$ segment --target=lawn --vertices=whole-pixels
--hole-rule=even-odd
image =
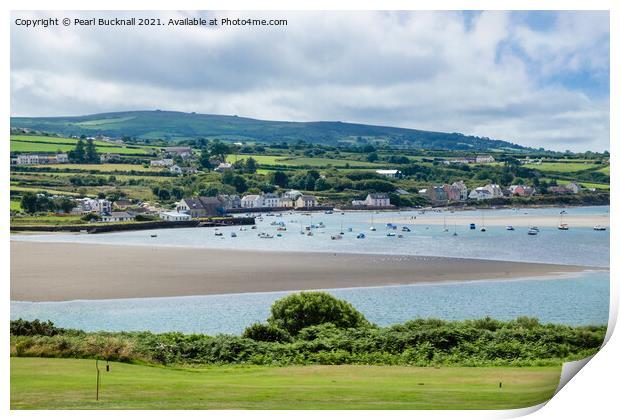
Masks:
[[[50,189],[46,187],[24,187],[13,185],[10,186],[10,191],[23,192],[34,192],[32,193],[46,192],[52,195],[60,195],[77,196],[81,195],[76,192],[66,191],[60,190]]]
[[[10,200],[10,211],[21,211],[21,205],[19,200]]]
[[[345,167],[347,164],[351,167],[382,167],[387,165],[368,162],[343,159],[335,159],[311,157],[305,157],[265,155],[231,155],[227,156],[227,161],[231,163],[235,163],[235,159],[241,160],[251,157],[255,159],[259,165],[299,166],[322,167],[330,166],[339,167]]]
[[[558,384],[560,367],[514,368],[426,368],[383,366],[308,366],[274,367],[253,366],[189,368],[167,368],[111,363],[109,372],[105,372],[104,363],[100,362],[101,374],[100,401],[95,401],[95,360],[28,358],[11,357],[11,409],[304,409],[504,409],[525,407],[541,403],[551,398]]]

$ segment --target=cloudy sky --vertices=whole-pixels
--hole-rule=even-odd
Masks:
[[[609,18],[607,12],[379,12],[213,13],[164,12],[148,14],[166,21],[187,16],[287,18],[286,27],[67,27],[28,29],[11,25],[11,116],[61,116],[125,110],[156,109],[245,116],[262,119],[307,121],[334,120],[463,133],[507,140],[530,146],[579,151],[609,149]],[[13,18],[78,17],[77,13],[19,13],[13,13]],[[82,17],[126,17],[137,13],[81,13]]]

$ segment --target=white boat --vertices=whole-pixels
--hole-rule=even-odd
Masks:
[[[558,227],[559,230],[569,230],[569,228],[568,224],[563,222],[563,217],[565,213],[566,215],[566,211],[562,210],[560,213],[560,219]]]
[[[238,235],[234,232],[231,232],[231,238],[236,238],[237,236]]]
[[[374,226],[374,218],[372,212],[371,215],[371,226],[369,230],[372,231],[376,231],[376,228]]]
[[[393,237],[397,235],[393,232],[389,232],[385,235],[388,237]]]
[[[339,235],[332,235],[331,238],[333,240],[341,240],[343,238],[342,235],[338,234]]]
[[[217,236],[223,236],[223,233],[221,232],[215,232],[214,235]]]
[[[510,231],[514,231],[515,229],[512,225],[508,225],[507,227],[506,225],[506,230]]]
[[[537,228],[530,228],[528,231],[528,235],[529,235],[533,236],[538,235],[539,231]]]
[[[607,228],[605,226],[599,225],[595,225],[593,229],[596,231],[605,231]]]

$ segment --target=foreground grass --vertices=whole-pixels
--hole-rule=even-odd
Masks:
[[[105,371],[104,364],[100,362],[101,374],[100,401],[95,401],[95,364],[94,360],[29,358],[11,357],[11,409],[309,409],[508,409],[536,405],[551,398],[559,381],[560,367],[512,368],[425,368],[386,366],[357,366],[353,365],[327,366],[262,367],[256,366],[216,367],[178,369],[111,363],[110,373]]]

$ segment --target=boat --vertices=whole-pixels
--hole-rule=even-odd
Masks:
[[[306,235],[309,236],[313,236],[313,234],[310,230],[309,233],[308,231]]]
[[[258,226],[254,225],[250,228],[253,229],[257,229],[257,227]]]
[[[564,223],[563,218],[564,214],[566,214],[566,211],[562,210],[560,213],[560,219],[558,227],[559,230],[565,230],[563,231],[569,230],[569,227],[567,223]]]
[[[528,231],[528,235],[535,236],[533,235],[538,235],[539,232],[538,229],[530,228]]]
[[[157,234],[151,234],[150,237],[152,238],[156,238],[157,236]]]
[[[376,231],[376,228],[374,226],[374,218],[372,212],[371,214],[371,224],[370,231]]]
[[[230,236],[232,237],[230,238],[236,238],[237,236],[238,235],[234,232],[231,232]]]
[[[333,214],[333,211],[332,210],[328,210],[323,213],[325,214]]]
[[[404,232],[411,232],[411,229],[409,227],[405,226],[403,226],[401,230]]]
[[[223,233],[221,232],[215,232],[215,234],[213,235],[218,236],[223,236]]]
[[[278,237],[282,237],[283,236],[282,233],[277,233],[276,236]]]
[[[605,226],[599,225],[595,225],[593,229],[596,231],[605,231],[607,228]]]
[[[352,232],[353,230],[353,228],[352,227],[348,227],[347,230],[348,232]]]
[[[242,226],[242,227],[239,228],[239,231],[247,231],[247,228],[246,228]]]
[[[273,238],[274,236],[264,232],[262,232],[258,234],[258,237],[261,238],[266,239]]]
[[[280,226],[275,230],[280,231],[285,231],[287,230],[286,227],[282,226]]]
[[[482,226],[480,230],[482,232],[486,232],[486,229],[484,221],[484,213],[482,213]]]
[[[469,227],[471,230],[475,230],[476,228],[476,227],[475,223],[470,223]]]
[[[398,234],[397,236],[398,238],[402,238],[405,237],[401,234]]]
[[[364,233],[362,233],[364,232],[360,233],[355,237],[358,239],[364,239],[366,237]]]
[[[342,235],[338,234],[339,235],[332,235],[331,238],[333,240],[341,240],[343,238]]]
[[[506,225],[506,230],[510,231],[514,231],[515,229],[512,225],[508,225],[507,227]]]
[[[388,232],[386,236],[389,237],[393,237],[397,235],[393,232]]]
[[[444,225],[443,230],[444,232],[448,232],[449,230],[446,225],[446,216],[444,216]]]

